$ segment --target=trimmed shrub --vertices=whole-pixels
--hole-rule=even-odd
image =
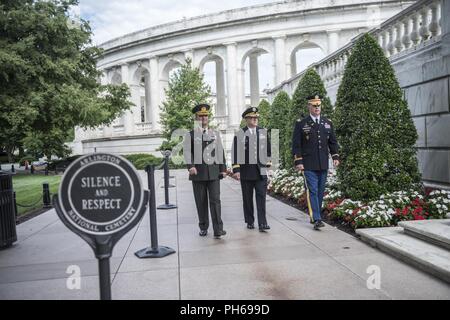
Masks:
[[[293,95],[292,100],[292,117],[296,119],[303,118],[309,115],[309,111],[307,105],[307,98],[315,94],[318,94],[324,97],[322,103],[322,114],[328,118],[332,118],[333,108],[330,100],[328,96],[323,82],[316,70],[312,68],[309,68],[299,82]]]
[[[278,93],[273,102],[270,109],[270,114],[268,126],[269,130],[275,129],[279,129],[279,147],[280,163],[282,168],[288,168],[293,165],[292,148],[292,134],[289,135],[289,132],[292,132],[294,124],[296,119],[291,119],[291,100],[289,96],[286,92],[282,91]]]
[[[417,163],[415,144],[418,137],[410,112],[392,67],[375,39],[367,33],[358,40],[348,61],[342,82],[339,88],[336,106],[334,113],[335,126],[341,148],[340,154],[342,161],[341,165],[338,169],[338,173],[341,189],[345,196],[357,201],[375,200],[382,195],[401,190],[417,189],[417,184],[421,181]]]
[[[259,125],[260,127],[267,128],[269,124],[270,108],[271,108],[270,103],[266,100],[264,99],[259,103],[258,107],[260,116],[259,121]]]

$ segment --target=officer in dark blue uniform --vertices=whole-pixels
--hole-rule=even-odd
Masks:
[[[226,234],[221,217],[220,180],[227,175],[227,171],[224,151],[221,139],[218,131],[208,128],[208,119],[210,106],[206,104],[199,104],[192,109],[197,124],[196,128],[187,134],[184,140],[183,150],[185,160],[189,174],[189,178],[192,182],[195,201],[199,219],[200,236],[205,237],[209,226],[208,201],[212,220],[215,239]]]
[[[329,166],[329,154],[331,154],[334,166],[339,166],[339,147],[336,138],[332,122],[328,119],[321,115],[321,111],[322,97],[318,94],[308,98],[308,107],[310,115],[302,120],[297,121],[294,129],[292,149],[294,157],[296,169],[299,171],[304,171],[304,175],[306,182],[308,208],[312,222],[315,230],[324,227],[321,217],[321,210]]]
[[[241,115],[247,121],[247,126],[237,132],[233,141],[232,158],[233,168],[233,176],[236,180],[240,180],[243,199],[243,206],[245,222],[248,229],[254,229],[254,223],[255,219],[254,215],[253,196],[255,190],[259,231],[264,232],[271,227],[267,224],[266,213],[267,172],[271,166],[271,153],[270,142],[267,130],[258,126],[258,108],[254,107],[250,107]]]

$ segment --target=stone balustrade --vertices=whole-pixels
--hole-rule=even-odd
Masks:
[[[439,41],[442,33],[442,0],[421,0],[384,22],[377,28],[368,31],[368,33],[374,36],[391,62],[412,52]],[[318,72],[327,88],[332,87],[339,84],[343,76],[346,64],[351,54],[355,43],[363,35],[358,35],[343,47],[329,55],[320,61],[310,66]],[[277,93],[282,90],[292,94],[299,80],[304,76],[305,70],[271,90],[267,90],[271,102]]]

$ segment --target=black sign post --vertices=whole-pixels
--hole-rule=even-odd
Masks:
[[[53,203],[59,217],[68,228],[87,242],[92,248],[99,263],[100,299],[105,300],[111,300],[110,266],[109,259],[112,254],[113,247],[122,237],[140,221],[145,211],[149,197],[149,192],[143,189],[141,179],[131,163],[119,156],[105,153],[96,153],[79,158],[68,167],[61,181],[58,195],[53,196]]]

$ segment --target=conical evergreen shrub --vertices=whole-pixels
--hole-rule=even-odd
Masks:
[[[316,70],[312,68],[309,68],[299,82],[293,95],[292,100],[292,108],[293,112],[292,116],[296,119],[305,117],[309,115],[309,111],[307,107],[307,98],[317,93],[324,97],[322,104],[322,114],[328,118],[332,118],[333,107],[329,98],[323,82]]]
[[[269,123],[270,107],[271,107],[269,102],[267,100],[264,99],[259,103],[258,107],[260,116],[259,121],[259,126],[265,128],[267,128]]]
[[[340,154],[342,161],[341,165],[338,169],[338,177],[343,193],[354,200],[376,200],[380,195],[390,192],[409,189],[420,181],[416,155],[415,143],[418,137],[407,103],[403,98],[403,94],[390,63],[374,38],[367,34],[358,40],[348,61],[342,82],[339,88],[336,106],[333,117],[336,130],[341,148]]]
[[[289,96],[285,91],[280,91],[276,96],[272,104],[270,109],[270,113],[268,129],[279,129],[279,147],[280,163],[282,168],[288,168],[293,165],[293,160],[291,148],[292,140],[292,135],[287,134],[292,131],[291,125],[292,127],[294,124],[294,119],[291,118],[291,100]]]

